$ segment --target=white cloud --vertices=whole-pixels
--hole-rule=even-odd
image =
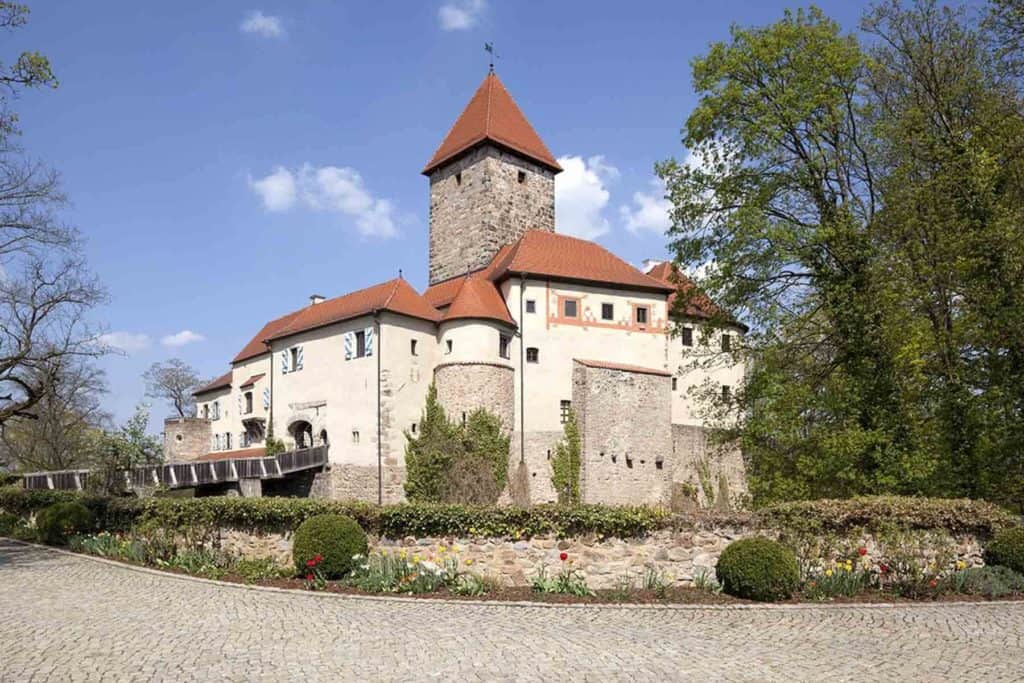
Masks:
[[[610,223],[603,213],[611,195],[604,185],[618,176],[618,170],[605,162],[603,156],[592,156],[586,159],[579,156],[564,156],[557,159],[564,171],[555,177],[555,201],[558,232],[591,240],[610,231]]]
[[[196,342],[205,341],[205,336],[187,329],[170,335],[164,336],[161,340],[161,344],[170,348],[175,348]]]
[[[279,212],[289,209],[294,205],[296,197],[296,180],[292,172],[283,167],[279,166],[271,174],[261,179],[254,180],[250,177],[248,181],[249,187],[261,197],[265,208],[269,211]]]
[[[635,234],[642,231],[649,231],[658,234],[665,234],[670,226],[669,212],[671,207],[670,201],[665,198],[665,186],[661,178],[655,178],[651,180],[651,192],[638,191],[634,193],[632,199],[632,205],[625,205],[620,207],[620,215],[625,225],[626,229]]]
[[[267,38],[279,38],[284,36],[284,29],[280,18],[275,16],[266,15],[260,10],[255,10],[248,13],[241,23],[239,28],[243,33],[254,34]]]
[[[279,165],[270,175],[260,179],[249,179],[249,187],[260,196],[267,211],[285,211],[299,203],[311,210],[335,212],[354,219],[358,232],[365,237],[390,237],[398,235],[396,209],[391,200],[374,197],[367,188],[360,173],[353,168],[332,166],[316,167],[306,164],[294,172]]]
[[[471,28],[477,24],[481,15],[486,8],[486,0],[451,0],[442,5],[439,9],[438,16],[442,29],[446,31],[463,30]]]
[[[150,344],[150,340],[149,336],[143,333],[133,333],[121,331],[116,331],[99,336],[100,345],[131,354],[148,348]]]

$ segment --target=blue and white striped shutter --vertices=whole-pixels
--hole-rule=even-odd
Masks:
[[[283,350],[280,355],[281,365],[281,370],[282,374],[287,374],[289,371],[289,355],[287,350]]]
[[[351,360],[354,354],[354,333],[348,332],[343,335],[344,347],[344,356],[345,360]]]
[[[271,395],[270,388],[266,387],[263,391],[263,405],[264,409],[269,409],[271,400]]]
[[[295,370],[301,370],[303,367],[303,347],[298,345],[296,355],[296,366]]]
[[[365,346],[366,356],[372,356],[373,354],[374,331],[373,327],[366,328],[364,333],[365,337]]]

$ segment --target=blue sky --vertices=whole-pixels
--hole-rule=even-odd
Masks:
[[[179,356],[210,377],[226,371],[228,361],[265,321],[304,305],[312,292],[334,296],[403,274],[420,290],[426,282],[428,183],[419,172],[487,72],[486,40],[496,44],[498,73],[542,138],[567,169],[558,186],[558,230],[589,236],[633,263],[665,256],[660,194],[653,182],[653,163],[671,156],[684,157],[678,133],[694,102],[688,63],[712,41],[725,38],[730,24],[757,25],[776,20],[788,4],[758,0],[611,3],[466,0],[380,3],[309,0],[302,2],[32,2],[29,26],[4,36],[3,60],[26,48],[48,55],[61,84],[57,90],[24,94],[14,105],[22,117],[24,147],[60,171],[72,205],[64,216],[86,235],[88,260],[110,291],[110,301],[96,316],[126,353],[102,361],[110,380],[109,410],[123,420],[143,395],[142,373],[152,362]],[[865,5],[851,2],[818,3],[851,31]],[[152,425],[157,431],[166,407],[156,405]]]

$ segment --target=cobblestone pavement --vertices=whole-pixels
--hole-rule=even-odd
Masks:
[[[0,681],[197,680],[594,680],[1024,680],[1024,604],[937,605],[892,608],[710,609],[572,608],[433,603],[429,601],[378,601],[252,590],[148,573],[0,540]]]

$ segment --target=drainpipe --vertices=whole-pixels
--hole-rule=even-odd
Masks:
[[[381,374],[382,340],[380,318],[380,309],[374,311],[374,317],[376,344],[377,370],[377,449],[378,471],[378,505],[383,505],[383,472],[382,449],[382,414],[381,391]]]
[[[521,435],[520,452],[520,460],[521,464],[525,463],[525,339],[524,332],[525,324],[524,309],[525,282],[526,274],[521,272],[520,281],[520,311],[519,326],[520,348],[520,428]]]

